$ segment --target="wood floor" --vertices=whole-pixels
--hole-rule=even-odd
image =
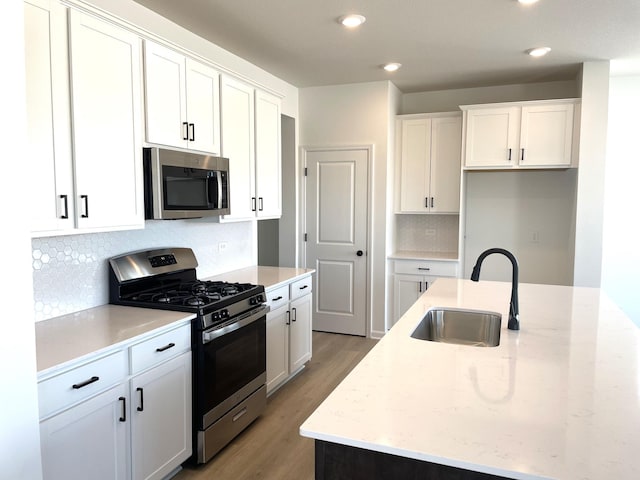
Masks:
[[[313,357],[301,373],[269,397],[265,412],[246,430],[237,437],[208,463],[202,466],[187,466],[175,476],[174,480],[246,480],[250,479],[275,480],[314,480],[314,440],[299,436],[299,427],[314,410],[375,344],[375,340],[352,336],[313,332]]]

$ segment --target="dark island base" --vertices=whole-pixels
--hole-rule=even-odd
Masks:
[[[463,480],[503,480],[507,478],[437,464],[349,446],[315,440],[315,480]]]

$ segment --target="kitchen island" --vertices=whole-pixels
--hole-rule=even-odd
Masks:
[[[301,426],[301,435],[316,439],[316,478],[396,478],[382,465],[392,462],[407,479],[406,472],[436,472],[437,478],[589,479],[640,479],[640,330],[598,289],[528,284],[519,285],[521,331],[506,330],[511,283],[441,278],[421,297],[351,373]],[[493,311],[502,314],[501,338],[498,347],[481,347],[440,343],[410,338],[414,329],[430,307],[454,307]]]

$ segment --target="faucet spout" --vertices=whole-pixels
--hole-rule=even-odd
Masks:
[[[497,253],[504,255],[511,261],[512,267],[512,286],[508,324],[508,329],[513,330],[520,330],[519,321],[518,285],[518,272],[519,270],[517,261],[514,255],[507,250],[500,248],[491,248],[481,253],[476,262],[473,268],[471,278],[472,281],[479,281],[480,272],[482,263],[487,256]]]

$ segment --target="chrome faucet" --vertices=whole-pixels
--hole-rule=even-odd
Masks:
[[[481,266],[484,259],[488,256],[495,253],[499,253],[507,257],[512,262],[512,286],[508,324],[508,329],[513,330],[519,330],[519,316],[518,293],[518,264],[514,255],[510,252],[501,248],[491,248],[480,254],[472,271],[471,280],[477,282],[479,279]]]

